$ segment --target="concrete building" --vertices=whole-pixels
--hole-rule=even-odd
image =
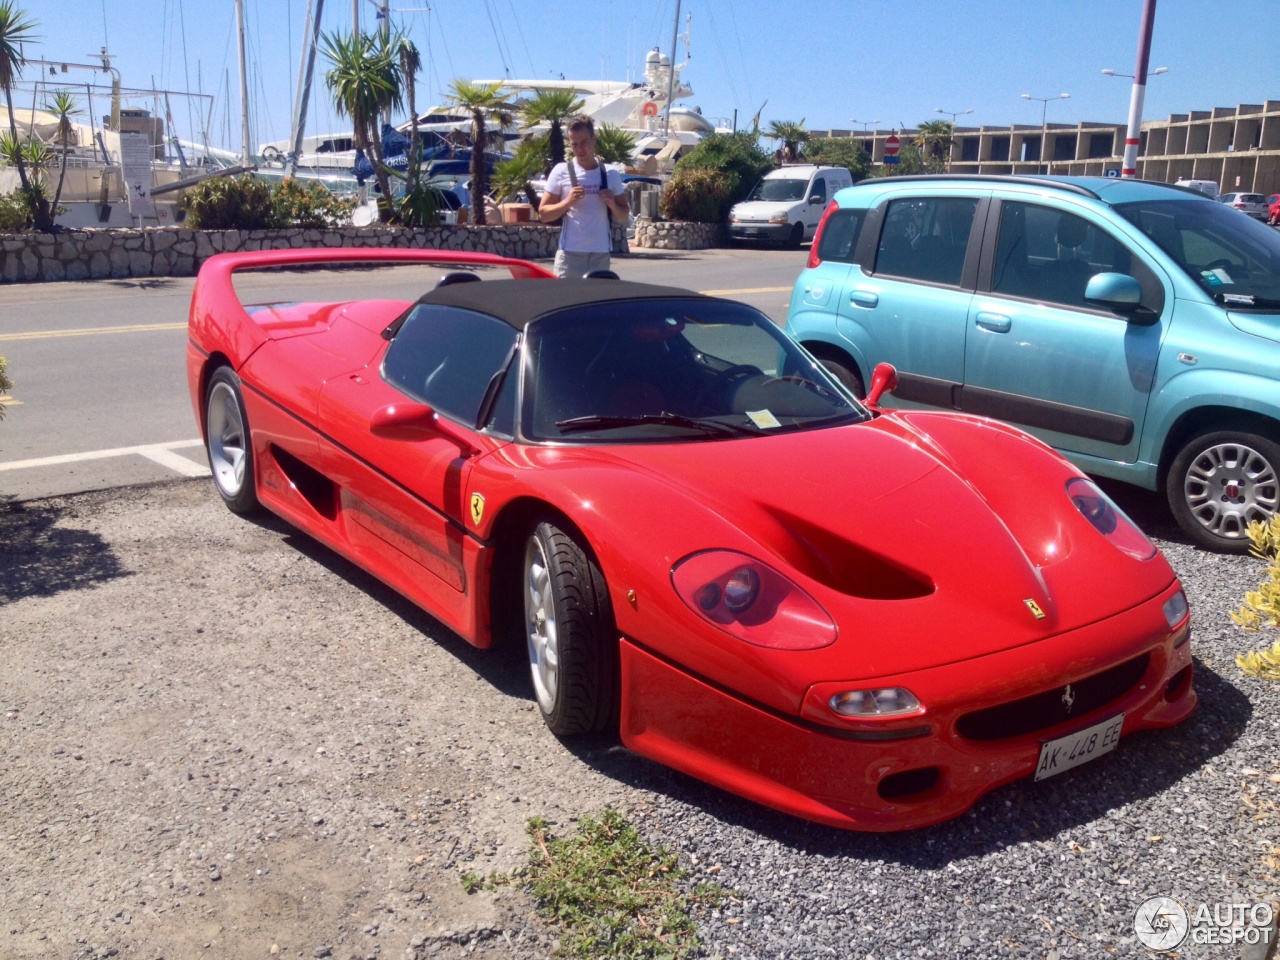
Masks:
[[[1280,100],[1268,100],[1261,104],[1244,104],[1172,115],[1166,120],[1143,122],[1137,174],[1142,179],[1170,182],[1185,178],[1216,181],[1220,192],[1246,191],[1267,195],[1280,192]],[[1065,124],[957,127],[950,151],[950,172],[969,174],[1038,174],[1102,176],[1122,166],[1126,125],[1082,122],[1074,125]],[[864,131],[833,130],[815,132],[815,136],[852,137],[862,141],[875,163],[883,163],[885,139],[896,132],[904,146],[916,138],[917,130],[886,130]]]

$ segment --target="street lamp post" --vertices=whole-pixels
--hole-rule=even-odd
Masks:
[[[952,132],[954,133],[956,126],[956,118],[960,115],[965,115],[973,113],[973,108],[969,108],[962,111],[951,111],[940,108],[935,108],[935,112],[946,115],[951,117]],[[947,156],[947,172],[949,173],[951,168],[952,152],[953,143],[948,143]]]
[[[856,118],[850,118],[850,122],[863,125],[864,134],[871,125],[880,123],[882,121],[878,119],[870,121],[861,121]]]
[[[1037,170],[1039,174],[1041,164],[1046,165],[1046,173],[1049,165],[1044,164],[1045,153],[1047,145],[1047,103],[1056,100],[1069,98],[1070,94],[1065,92],[1053,97],[1035,97],[1026,93],[1021,94],[1021,98],[1028,100],[1034,100],[1042,102],[1042,136],[1040,148],[1040,157],[1041,163],[1038,163]]]
[[[1139,37],[1132,88],[1125,149],[1121,173],[1122,178],[1136,178],[1140,138],[1141,119],[1147,79],[1149,57],[1156,5],[1156,0],[1144,0],[1139,32]],[[1158,68],[1156,74],[1165,72],[1164,68]]]

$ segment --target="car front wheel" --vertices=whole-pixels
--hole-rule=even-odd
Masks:
[[[259,506],[254,483],[254,462],[251,440],[239,378],[230,367],[220,367],[211,375],[206,393],[206,448],[212,474],[219,493],[230,510],[240,514],[254,512]]]
[[[1231,431],[1200,434],[1185,445],[1173,462],[1166,483],[1166,492],[1174,517],[1184,531],[1199,545],[1221,552],[1244,553],[1251,547],[1246,528],[1251,521],[1268,521],[1280,508],[1280,445],[1267,438],[1255,434]]]
[[[617,726],[620,693],[617,637],[605,581],[596,563],[576,541],[551,523],[543,522],[533,527],[526,542],[524,566],[525,633],[535,697],[546,724],[555,735],[564,736],[604,732]]]

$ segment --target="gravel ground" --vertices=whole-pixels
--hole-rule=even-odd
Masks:
[[[1142,495],[1123,504],[1158,541],[1183,579],[1194,610],[1199,708],[1179,729],[1127,737],[1116,752],[1052,780],[1004,787],[955,822],[903,835],[846,834],[775,814],[643,760],[604,740],[568,748],[547,734],[531,702],[520,651],[476,652],[421,612],[328,551],[276,521],[245,522],[222,508],[207,481],[184,481],[0,507],[0,958],[377,957],[545,957],[556,937],[518,889],[466,895],[459,884],[463,871],[508,870],[526,859],[525,821],[536,814],[567,832],[578,817],[610,805],[623,809],[651,840],[671,846],[691,873],[735,892],[725,906],[698,919],[706,955],[725,958],[1036,957],[1151,956],[1134,937],[1134,911],[1150,896],[1169,895],[1191,906],[1280,900],[1280,685],[1245,677],[1233,657],[1263,642],[1233,628],[1226,616],[1260,577],[1257,560],[1207,555],[1177,540],[1160,508]],[[1179,956],[1236,957],[1239,948],[1186,943]]]

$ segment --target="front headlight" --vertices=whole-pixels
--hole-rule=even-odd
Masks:
[[[1148,560],[1156,555],[1156,547],[1128,517],[1091,481],[1077,476],[1066,483],[1066,493],[1076,507],[1092,526],[1121,551],[1140,561]]]
[[[767,221],[771,224],[780,225],[785,225],[789,223],[789,219],[787,211],[784,210],[780,211],[776,211],[770,214]]]
[[[830,697],[829,705],[833,712],[845,717],[865,718],[872,717],[882,718],[907,715],[920,712],[921,704],[914,694],[904,688],[892,687],[892,688],[857,690],[843,692]]]
[[[837,628],[831,617],[807,592],[770,566],[741,553],[725,550],[712,550],[687,556],[672,568],[672,584],[678,595],[698,616],[734,637],[757,646],[788,650],[813,650],[830,645],[837,638]]]

